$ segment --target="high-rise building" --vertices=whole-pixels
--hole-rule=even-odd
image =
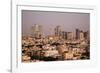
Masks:
[[[67,37],[68,40],[73,40],[74,36],[72,32],[68,32]]]
[[[85,39],[89,39],[89,32],[88,31],[84,32],[82,30],[76,29],[76,39],[80,39],[81,40]]]
[[[56,26],[55,31],[55,36],[61,36],[61,26]]]
[[[63,31],[61,31],[61,36],[63,39],[67,39],[67,32]]]
[[[80,40],[84,40],[85,39],[84,36],[84,32],[82,31],[80,31]]]
[[[36,24],[32,27],[33,33],[33,37],[37,38],[41,38],[43,33],[42,32],[42,26],[37,24]]]
[[[78,29],[76,29],[76,36],[75,34],[77,40],[78,38],[79,40],[80,34],[80,30]]]
[[[63,38],[63,39],[67,39],[67,32],[62,30],[61,26],[56,26],[55,31],[55,36],[59,36]]]
[[[88,40],[89,40],[89,31],[85,31],[87,32],[84,32],[84,38]]]

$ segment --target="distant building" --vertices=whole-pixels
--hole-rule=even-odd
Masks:
[[[87,32],[84,32],[84,38],[89,40],[90,39],[89,35],[89,31],[85,31]]]
[[[76,29],[76,39],[81,39],[79,40],[88,39],[89,41],[89,32],[88,31],[84,32],[82,30]]]
[[[55,32],[55,36],[61,36],[61,26],[56,26],[55,30],[54,28]]]
[[[78,29],[76,29],[76,36],[75,34],[77,40],[78,39],[79,39],[80,30]]]
[[[71,32],[68,32],[67,37],[68,40],[73,40],[74,36],[75,35]]]
[[[67,39],[67,32],[63,31],[61,32],[61,36],[63,39]]]
[[[33,37],[37,38],[41,38],[43,34],[42,31],[42,26],[37,24],[36,24],[32,27],[33,33]]]
[[[84,36],[84,32],[82,31],[80,31],[80,40],[84,40],[85,39]]]

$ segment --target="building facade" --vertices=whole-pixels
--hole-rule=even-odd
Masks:
[[[43,34],[42,31],[42,26],[37,24],[34,24],[33,28],[32,26],[33,33],[33,37],[37,38],[41,38]]]

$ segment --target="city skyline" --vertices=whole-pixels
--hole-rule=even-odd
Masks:
[[[63,12],[52,12],[40,11],[26,10],[22,10],[22,35],[31,35],[32,33],[32,26],[34,26],[34,24],[38,24],[43,26],[43,31],[45,35],[49,35],[54,34],[54,28],[57,26],[61,26],[62,30],[69,32],[74,32],[75,34],[75,30],[78,29],[85,31],[89,31],[90,27],[90,17],[89,13],[78,13],[72,12],[74,13],[70,12],[65,12],[67,13]]]
[[[88,13],[82,13],[68,12],[64,12],[44,11],[40,11],[26,10],[22,10],[22,62],[26,63],[26,62],[30,63],[31,62],[40,62],[53,61],[57,61],[74,60],[81,60],[90,59],[90,33],[89,35],[90,29],[90,14]]]

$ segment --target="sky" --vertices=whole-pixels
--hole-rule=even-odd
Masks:
[[[67,12],[58,12],[48,11],[50,12],[45,11],[41,11],[27,10],[22,10],[22,35],[31,35],[32,33],[32,25],[33,27],[35,23],[36,24],[42,25],[43,32],[45,35],[49,35],[54,34],[54,28],[59,25],[60,27],[61,25],[62,30],[68,32],[74,32],[75,34],[75,31],[77,28],[84,31],[89,31],[90,29],[90,14],[88,13],[83,13]]]

